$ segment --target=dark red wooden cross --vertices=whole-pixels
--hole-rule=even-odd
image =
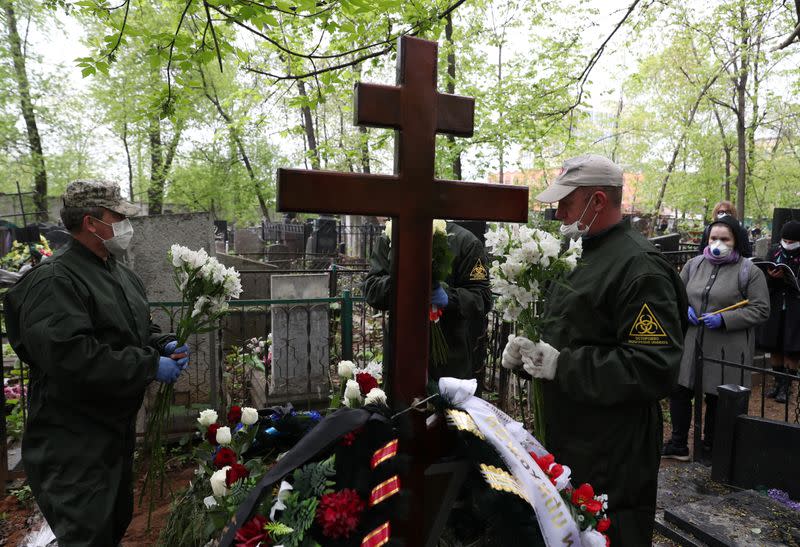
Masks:
[[[396,129],[395,144],[395,176],[284,169],[278,170],[277,209],[283,211],[390,216],[394,218],[392,238],[393,266],[393,304],[392,311],[394,363],[389,363],[391,401],[393,408],[404,408],[416,398],[425,398],[429,342],[428,310],[430,306],[431,283],[432,223],[433,218],[526,222],[528,211],[528,188],[479,183],[439,180],[434,177],[435,139],[437,132],[468,137],[473,133],[474,99],[437,92],[437,43],[404,36],[399,43],[397,86],[357,83],[355,93],[355,124]],[[412,480],[412,489],[420,483]]]

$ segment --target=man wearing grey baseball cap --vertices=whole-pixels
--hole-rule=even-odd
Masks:
[[[567,160],[555,181],[535,199],[544,202],[558,201],[556,218],[562,222],[561,234],[572,239],[582,238],[583,257],[564,285],[552,285],[546,298],[542,339],[538,344],[520,336],[510,340],[502,358],[512,368],[525,361],[534,376],[543,380],[546,435],[545,444],[558,460],[571,466],[573,483],[590,482],[598,492],[607,493],[611,527],[608,532],[612,545],[633,546],[651,545],[662,437],[662,419],[659,400],[668,396],[677,379],[686,327],[686,294],[677,272],[642,235],[634,231],[622,215],[623,169],[605,157],[589,154]]]
[[[172,384],[188,363],[188,346],[177,348],[175,336],[154,334],[143,284],[133,271],[116,259],[127,247],[134,232],[127,217],[139,210],[121,197],[118,185],[108,181],[79,180],[69,184],[63,197],[62,221],[73,239],[50,258],[32,269],[6,294],[4,308],[9,339],[16,354],[30,367],[28,419],[22,445],[22,460],[33,495],[60,545],[104,547],[119,544],[133,515],[133,461],[136,417],[147,386],[154,380]]]

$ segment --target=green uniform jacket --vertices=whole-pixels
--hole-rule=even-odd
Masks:
[[[486,256],[480,241],[470,232],[457,224],[447,222],[448,243],[454,256],[451,274],[442,286],[448,295],[448,304],[440,321],[448,347],[448,361],[445,367],[434,369],[429,367],[429,378],[434,379],[445,376],[468,379],[473,377],[473,353],[482,324],[492,305],[492,300]],[[366,278],[364,290],[367,302],[376,309],[388,311],[392,302],[392,287],[389,240],[382,235],[370,259],[370,270]]]
[[[159,343],[166,339],[151,334],[149,309],[143,285],[132,271],[111,257],[105,262],[74,240],[19,281],[5,296],[5,313],[10,343],[20,359],[30,366],[29,415],[22,446],[22,458],[31,488],[61,547],[117,545],[132,515],[132,464],[135,436],[135,419],[147,386],[155,377],[159,356]]]
[[[651,544],[662,436],[662,418],[658,401],[668,395],[676,383],[683,347],[687,307],[684,287],[676,271],[644,237],[633,231],[626,221],[584,241],[582,261],[563,286],[554,286],[549,294],[544,314],[547,320],[542,339],[560,351],[554,382],[543,382],[546,424],[546,445],[558,461],[572,468],[572,484],[590,482],[598,493],[608,493],[612,526],[609,532],[612,545],[640,547]]]

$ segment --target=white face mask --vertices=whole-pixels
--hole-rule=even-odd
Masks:
[[[719,258],[723,258],[728,256],[731,252],[732,248],[727,245],[720,240],[716,240],[708,245],[709,248],[712,255]]]
[[[576,240],[588,233],[593,223],[597,217],[598,213],[596,213],[588,225],[583,228],[580,228],[580,223],[582,222],[583,218],[591,203],[591,195],[579,219],[572,223],[567,225],[562,224],[559,228],[560,234],[572,240]]]
[[[112,227],[114,237],[104,240],[95,233],[94,235],[101,240],[106,248],[111,254],[118,255],[124,254],[130,244],[133,234],[133,228],[128,218],[111,224],[106,223],[99,219],[94,219],[108,226]]]
[[[792,243],[790,243],[785,240],[781,240],[781,245],[784,249],[788,251],[792,251],[797,250],[800,246],[800,241],[796,241]]]

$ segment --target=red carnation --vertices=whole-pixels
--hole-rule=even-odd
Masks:
[[[235,425],[241,421],[242,413],[241,407],[237,405],[232,405],[227,415],[228,423],[231,425]]]
[[[602,508],[602,503],[599,501],[594,499],[594,491],[591,485],[584,483],[574,490],[572,496],[572,500],[573,504],[580,508],[584,507],[587,512],[594,514],[599,512]]]
[[[370,374],[365,372],[361,372],[356,374],[356,380],[360,388],[361,394],[365,396],[369,393],[371,389],[379,387],[378,381]]]
[[[356,491],[352,489],[344,489],[340,491],[323,495],[320,500],[316,515],[316,519],[326,537],[333,539],[348,538],[358,525],[360,516],[365,507],[365,503],[361,499]]]
[[[554,485],[556,484],[556,479],[562,475],[564,470],[563,466],[560,464],[554,464],[550,469],[548,473],[549,477]]]
[[[220,425],[216,423],[209,425],[206,434],[206,438],[211,445],[215,446],[218,444],[216,440],[216,435]]]
[[[530,454],[539,467],[545,472],[547,473],[550,465],[554,463],[554,456],[551,454],[545,454],[544,456],[538,457],[534,452],[530,452]]]
[[[248,477],[250,473],[248,469],[243,465],[238,463],[234,463],[226,473],[226,486],[230,487],[234,484],[239,480]]]
[[[596,527],[597,531],[602,532],[603,532],[607,531],[610,527],[611,523],[610,519],[606,518],[605,518],[598,520]]]
[[[235,452],[231,449],[226,447],[222,447],[217,453],[214,457],[213,462],[214,466],[218,469],[220,469],[226,466],[232,466],[237,463],[237,457]]]
[[[254,547],[261,546],[265,547],[274,545],[268,533],[265,529],[267,522],[267,518],[262,515],[256,515],[242,526],[237,532],[235,536],[235,543],[236,547]]]

